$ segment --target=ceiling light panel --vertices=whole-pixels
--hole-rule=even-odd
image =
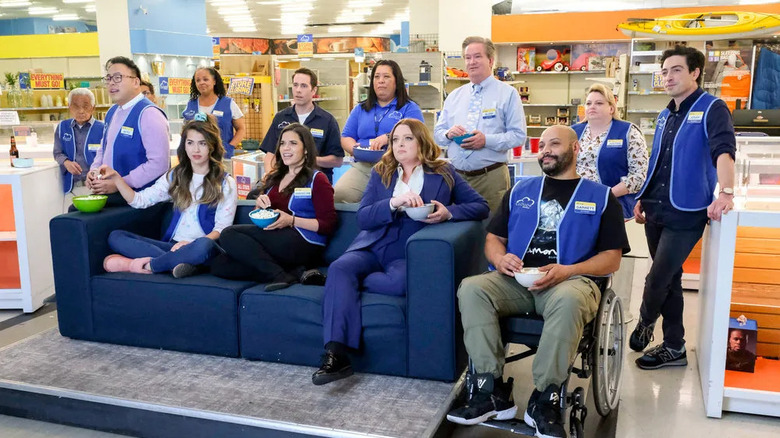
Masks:
[[[75,21],[79,20],[79,18],[77,14],[61,14],[57,15],[53,15],[52,20],[57,21]]]
[[[21,7],[31,6],[33,4],[29,1],[25,0],[10,0],[8,1],[0,1],[0,7],[10,8]]]
[[[29,8],[28,9],[28,14],[33,15],[44,15],[55,14],[59,12],[59,9],[55,7],[31,7]]]

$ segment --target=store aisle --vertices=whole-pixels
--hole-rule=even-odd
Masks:
[[[697,293],[685,292],[686,303],[685,318],[687,330],[689,366],[649,371],[638,370],[633,363],[640,353],[629,352],[626,358],[621,402],[614,435],[586,433],[588,437],[608,438],[612,436],[638,438],[659,438],[692,436],[720,438],[741,437],[747,430],[753,438],[767,438],[780,436],[780,419],[760,416],[726,413],[722,419],[710,419],[705,417],[695,356],[698,321]],[[11,438],[51,438],[109,438],[117,435],[4,416],[0,416],[0,436]],[[43,308],[35,316],[8,327],[0,325],[0,347],[4,346],[56,326],[56,312]],[[644,277],[649,262],[641,258],[636,263],[628,309],[633,315],[638,315]],[[459,438],[499,438],[515,436],[506,432],[480,427],[457,428],[452,436]],[[529,375],[530,361],[521,361],[509,372],[518,379]],[[520,383],[515,394],[520,410],[524,409],[528,394],[527,388]],[[660,326],[655,335],[657,339],[661,339]],[[628,328],[630,332],[635,323],[631,322]]]

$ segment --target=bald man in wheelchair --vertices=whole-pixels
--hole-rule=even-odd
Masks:
[[[517,411],[512,395],[513,378],[502,379],[505,356],[499,321],[502,317],[535,312],[544,318],[544,326],[532,367],[534,389],[524,415],[524,422],[536,430],[536,437],[567,437],[559,403],[561,386],[567,379],[585,326],[598,312],[601,292],[593,277],[605,277],[618,270],[622,254],[630,251],[621,207],[609,187],[581,178],[576,172],[576,160],[579,149],[578,136],[569,126],[554,126],[545,130],[540,139],[539,163],[545,176],[522,178],[506,195],[487,228],[485,256],[496,270],[464,279],[458,291],[459,304],[464,330],[464,342],[473,367],[467,380],[469,399],[446,416],[452,422],[470,425],[493,419],[506,420],[514,418]],[[522,286],[513,276],[524,268],[536,268],[542,275],[529,287]]]

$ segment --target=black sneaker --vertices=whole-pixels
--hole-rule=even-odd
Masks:
[[[524,415],[524,422],[530,427],[536,428],[536,437],[545,438],[565,438],[567,437],[561,412],[560,388],[558,386],[551,384],[541,393],[535,389],[530,397],[528,407]]]
[[[182,278],[192,276],[200,272],[198,266],[187,263],[180,263],[175,266],[172,271],[173,278]]]
[[[476,374],[473,379],[466,379],[473,388],[466,388],[467,393],[474,394],[466,404],[449,412],[446,418],[452,422],[465,425],[475,425],[493,418],[500,420],[508,420],[515,417],[517,409],[513,401],[512,392],[513,379],[509,378],[507,382],[495,381],[493,375],[489,373]]]
[[[687,366],[687,355],[684,347],[680,350],[674,350],[665,346],[664,344],[660,344],[646,352],[646,353],[635,361],[637,366],[642,369],[650,370],[668,366]]]
[[[321,366],[312,376],[312,382],[316,385],[322,385],[351,376],[354,373],[348,356],[337,354],[328,350],[322,357]]]
[[[647,346],[654,339],[653,334],[655,323],[649,324],[646,323],[640,318],[630,337],[629,345],[631,349],[638,352],[642,352]]]

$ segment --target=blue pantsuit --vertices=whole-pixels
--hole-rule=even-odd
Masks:
[[[398,210],[392,211],[389,204],[399,175],[395,172],[388,187],[383,184],[378,173],[373,170],[358,211],[358,223],[361,231],[344,254],[329,266],[323,301],[323,331],[324,343],[337,342],[354,349],[359,349],[362,329],[360,292],[376,293],[403,297],[406,292],[406,266],[405,249],[408,238],[428,224],[413,220]],[[420,196],[426,204],[435,199],[447,207],[454,221],[485,219],[489,213],[487,202],[475,191],[450,167],[449,170],[454,180],[453,189],[449,187],[442,176],[431,172],[426,168],[423,187]]]

